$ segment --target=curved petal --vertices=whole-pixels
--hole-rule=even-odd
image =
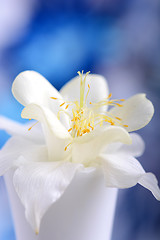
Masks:
[[[62,160],[68,156],[69,155],[69,151],[65,151],[65,147],[72,141],[72,137],[54,114],[55,113],[51,112],[48,108],[34,104],[30,104],[23,109],[22,114],[22,118],[26,118],[29,119],[31,118],[36,120],[42,123],[44,128],[44,133],[46,138],[46,142],[48,147],[48,152],[50,161],[55,161]]]
[[[154,174],[150,173],[145,173],[147,174],[144,174],[138,182],[141,185],[151,191],[155,198],[160,201],[160,190],[158,186],[158,182],[157,179]]]
[[[145,149],[145,145],[143,140],[140,135],[139,135],[135,133],[131,133],[130,136],[132,140],[132,144],[128,145],[121,143],[112,143],[108,145],[107,146],[104,151],[104,153],[109,154],[117,154],[122,153],[130,155],[136,157],[138,157],[142,155]]]
[[[157,182],[156,178],[153,174],[149,173],[146,173],[140,163],[133,157],[129,155],[123,154],[113,154],[111,155],[107,154],[105,155],[101,155],[100,158],[102,165],[103,170],[106,184],[107,187],[126,188],[132,187],[138,183],[150,190],[157,199],[158,200],[160,200],[160,190],[157,184]]]
[[[33,103],[37,104],[41,106],[44,106],[50,109],[56,114],[58,113],[60,104],[63,103],[63,99],[59,92],[40,74],[34,71],[24,71],[17,76],[13,83],[12,88],[12,92],[14,96],[17,100],[19,102],[23,105],[26,106],[29,104]],[[68,126],[68,116],[63,114],[62,115],[62,119],[63,123],[67,128]],[[53,97],[57,98],[57,100],[54,100],[50,98]]]
[[[25,164],[19,167],[14,173],[13,182],[18,195],[22,202],[25,208],[26,217],[29,222],[34,230],[38,235],[41,220],[45,213],[52,204],[60,198],[72,180],[77,170],[82,165],[78,164],[74,164],[69,162],[64,163],[62,162],[55,162],[37,163],[33,162],[31,163]]]
[[[89,104],[90,102],[95,103],[107,97],[109,93],[108,88],[107,82],[105,78],[103,76],[94,74],[89,74],[88,76],[87,74],[86,82],[85,95],[83,96],[86,96],[88,89],[88,83],[90,87],[90,90],[87,99],[87,103]],[[73,101],[75,100],[79,100],[80,98],[80,76],[76,76],[76,77],[72,79],[67,83],[64,85],[60,91],[61,94],[64,98],[65,99]],[[82,74],[83,78],[85,77],[85,74]],[[105,105],[104,110],[106,110],[106,106]]]
[[[48,157],[47,153],[47,149],[46,146],[33,143],[33,142],[21,137],[15,136],[11,138],[10,138],[4,146],[0,152],[0,176],[4,175],[4,173],[14,166],[17,165],[18,159],[18,158],[22,156],[28,161],[47,161]]]
[[[106,127],[101,127],[93,131],[74,140],[72,147],[72,161],[74,162],[78,162],[82,163],[86,166],[94,164],[94,162],[99,155],[103,150],[107,144],[109,144],[113,142],[122,142],[126,144],[130,144],[131,143],[131,139],[128,133],[123,129],[124,128],[111,126],[112,127],[104,126]]]
[[[110,111],[113,115],[122,119],[122,123],[123,125],[127,125],[129,126],[125,128],[128,132],[135,131],[147,125],[150,121],[152,117],[154,112],[154,108],[151,102],[146,98],[145,94],[138,94],[130,98],[123,103],[123,107],[118,107],[118,106],[111,109]]]
[[[0,130],[5,130],[9,135],[16,136],[20,136],[32,141],[36,142],[37,143],[44,143],[44,136],[41,127],[37,125],[33,128],[33,131],[28,131],[29,127],[31,127],[32,123],[31,122],[26,124],[21,124],[19,123],[2,116],[0,116]]]
[[[137,184],[137,183],[141,176],[145,173],[144,170],[138,161],[133,157],[128,155],[122,154],[107,154],[103,155],[103,154],[99,157],[101,158],[104,175],[107,188],[108,187],[127,188],[131,187]]]

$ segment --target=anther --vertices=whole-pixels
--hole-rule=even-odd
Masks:
[[[69,143],[65,148],[65,152],[70,144],[71,146],[71,143]]]
[[[107,98],[108,98],[108,99],[112,97],[112,93],[110,93]]]
[[[118,117],[114,117],[118,120],[122,120],[122,119]]]
[[[69,106],[69,103],[65,108],[66,110]]]
[[[118,103],[114,103],[119,107],[123,107],[123,105]]]
[[[29,131],[39,122],[37,122],[33,124],[28,130]]]
[[[88,126],[93,130],[95,129],[90,125],[90,124],[89,122]]]
[[[57,100],[57,98],[53,97],[49,97],[52,99]]]
[[[66,103],[64,102],[59,106],[61,107]]]

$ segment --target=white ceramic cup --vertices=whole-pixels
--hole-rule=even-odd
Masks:
[[[16,240],[111,240],[111,236],[117,195],[117,189],[111,188],[106,188],[105,185],[103,176],[101,172],[97,170],[97,171],[86,174],[82,173],[77,173],[72,182],[60,199],[49,208],[42,220],[39,233],[37,236],[25,218],[25,211],[14,189],[12,181],[12,172],[5,174],[5,180],[9,196],[15,228],[16,236]]]

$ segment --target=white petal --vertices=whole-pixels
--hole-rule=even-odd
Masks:
[[[111,154],[113,155],[105,154],[107,155],[102,155],[101,154],[100,159],[102,162],[102,167],[104,174],[106,185],[107,187],[126,188],[132,187],[138,183],[140,184],[151,191],[158,201],[159,199],[160,201],[160,190],[158,186],[156,177],[151,173],[146,173],[140,163],[133,157],[129,155],[121,154]]]
[[[72,141],[72,137],[54,114],[54,113],[49,110],[49,109],[42,106],[41,108],[39,105],[34,104],[30,104],[23,109],[22,114],[22,118],[26,118],[29,119],[31,118],[41,122],[43,124],[45,137],[46,137],[46,141],[48,148],[49,159],[52,161],[56,161],[61,160],[65,158],[69,155],[69,151],[65,151],[65,147]]]
[[[40,74],[34,71],[24,71],[17,76],[13,83],[12,90],[12,92],[14,96],[21,104],[25,106],[31,103],[35,103],[40,105],[49,106],[52,101],[49,97],[54,97],[61,98],[61,96],[57,90]]]
[[[19,167],[15,172],[13,179],[14,185],[18,195],[22,202],[25,207],[25,211],[26,217],[29,222],[37,234],[38,234],[41,220],[45,213],[52,204],[60,198],[72,180],[77,170],[81,165],[68,162],[65,163],[61,162],[47,162],[45,163],[34,163],[24,164],[24,166]]]
[[[37,104],[41,106],[44,106],[50,109],[56,114],[57,114],[59,110],[59,105],[64,102],[63,101],[62,97],[58,91],[40,74],[34,71],[24,71],[17,76],[13,83],[12,88],[12,92],[14,96],[22,105],[26,106],[29,104],[33,103]],[[61,113],[62,117],[62,121],[65,126],[68,127],[68,116]],[[54,100],[50,98],[52,97],[59,98],[56,100]]]
[[[152,117],[154,112],[154,108],[151,102],[146,98],[145,94],[138,94],[130,98],[122,103],[123,107],[115,107],[110,110],[110,111],[113,115],[122,119],[122,124],[127,125],[129,126],[125,128],[128,132],[134,131],[144,127],[145,126],[149,123]]]
[[[129,155],[121,154],[106,154],[100,156],[102,163],[106,185],[108,187],[126,188],[131,187],[137,184],[138,181],[144,172],[143,168],[142,167],[138,161],[133,157]]]
[[[89,74],[86,79],[86,84],[85,93],[85,97],[88,90],[88,83],[90,87],[90,91],[87,98],[87,103],[91,103],[89,102],[95,103],[107,97],[109,93],[108,88],[107,82],[105,78],[103,76],[94,74]],[[61,94],[65,99],[70,100],[72,101],[77,100],[79,101],[80,97],[80,78],[81,77],[77,76],[76,77],[72,79],[67,83],[64,85],[60,91]],[[86,74],[83,74],[83,79],[85,75]]]
[[[138,182],[140,184],[144,187],[151,191],[153,195],[154,195],[156,199],[160,201],[160,190],[158,186],[158,182],[154,174],[150,173],[145,173],[147,174],[144,174]]]
[[[14,166],[17,165],[17,161],[19,157],[23,156],[27,161],[47,161],[48,157],[47,154],[47,150],[46,146],[33,143],[33,142],[21,137],[15,136],[11,138],[10,138],[4,146],[0,152],[0,176],[4,175],[4,173]]]
[[[30,122],[26,124],[21,124],[12,120],[9,119],[2,116],[0,116],[0,130],[5,130],[9,135],[16,136],[21,136],[32,141],[39,143],[44,143],[44,136],[41,127],[36,124],[32,131],[28,131],[29,127],[34,123]]]
[[[128,133],[123,128],[119,127],[112,126],[110,127],[106,126],[104,127],[100,127],[93,131],[78,138],[74,140],[72,148],[72,161],[75,162],[79,162],[84,163],[86,167],[89,164],[93,164],[94,160],[96,160],[97,156],[102,152],[104,147],[108,144],[109,144],[113,142],[122,142],[126,144],[130,144],[131,143],[131,139]]]
[[[130,136],[132,140],[132,144],[128,145],[121,143],[112,143],[108,145],[107,146],[104,151],[104,153],[109,154],[117,154],[121,153],[128,154],[135,157],[138,157],[142,155],[144,151],[145,147],[144,141],[143,140],[140,135],[139,135],[135,133],[131,133]]]

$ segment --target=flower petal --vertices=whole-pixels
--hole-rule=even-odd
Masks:
[[[94,74],[88,74],[86,80],[85,96],[86,96],[88,89],[88,83],[90,87],[90,91],[87,98],[87,103],[89,104],[90,102],[95,103],[107,97],[109,93],[108,88],[107,82],[105,78],[103,76]],[[72,79],[61,88],[60,92],[64,99],[70,100],[72,101],[81,99],[80,98],[80,76],[76,76],[76,77]],[[82,74],[83,78],[85,77],[85,74]]]
[[[17,164],[18,160],[18,158],[22,156],[28,161],[47,161],[48,157],[47,154],[47,150],[46,146],[33,143],[33,142],[26,139],[18,136],[13,136],[15,137],[10,138],[4,146],[0,152],[0,176],[4,175],[4,173]]]
[[[44,136],[42,131],[41,126],[37,125],[34,127],[32,131],[28,131],[29,127],[31,127],[32,123],[30,122],[26,124],[21,124],[19,123],[2,116],[0,116],[0,130],[5,130],[9,135],[16,136],[21,136],[29,140],[33,141],[37,143],[44,143]]]
[[[158,182],[157,179],[154,174],[150,173],[145,173],[147,174],[144,174],[138,182],[141,185],[151,191],[153,195],[154,195],[156,199],[160,201],[160,190],[158,186]]]
[[[51,102],[52,104],[52,100],[50,100],[50,97],[54,97],[61,98],[61,96],[57,90],[40,74],[38,72],[32,71],[24,71],[17,76],[13,83],[12,88],[12,92],[14,96],[21,104],[25,106],[31,103],[35,103],[41,105],[48,106]]]
[[[135,157],[138,157],[142,155],[144,151],[145,147],[145,145],[143,140],[139,135],[135,133],[131,133],[130,136],[132,140],[132,144],[128,145],[121,143],[112,143],[108,145],[107,146],[104,151],[104,153],[109,154],[117,154],[121,153],[128,154]]]
[[[12,88],[12,92],[14,96],[22,105],[26,106],[29,104],[34,103],[40,105],[40,106],[44,106],[50,109],[56,114],[58,113],[60,104],[63,103],[63,99],[59,92],[40,74],[34,71],[24,71],[17,76],[13,83]],[[62,119],[63,123],[67,128],[68,126],[68,116],[62,113]],[[55,100],[51,99],[51,97],[58,98]]]
[[[152,117],[154,112],[154,108],[151,102],[146,98],[145,94],[138,94],[134,96],[123,102],[123,107],[118,107],[118,106],[111,109],[110,111],[113,115],[122,119],[122,123],[123,125],[127,125],[129,126],[125,128],[128,132],[135,131],[147,125],[150,121]]]
[[[101,158],[104,175],[107,188],[108,187],[127,188],[131,187],[137,184],[137,183],[140,178],[144,173],[144,170],[138,161],[133,157],[129,155],[121,154],[101,154],[100,158]]]
[[[92,164],[94,164],[94,160],[96,160],[97,156],[102,152],[106,145],[111,143],[114,142],[122,142],[126,144],[130,144],[131,143],[131,139],[128,133],[123,128],[114,126],[108,127],[109,126],[105,126],[103,127],[97,128],[97,129],[74,140],[72,148],[72,161],[75,162],[79,162],[85,164],[85,166]]]
[[[15,171],[13,179],[14,185],[18,195],[22,202],[25,208],[26,217],[29,222],[37,234],[38,234],[41,220],[45,213],[52,204],[59,199],[66,189],[72,180],[77,170],[82,165],[78,164],[74,164],[69,162],[64,163],[62,162],[53,162],[39,163],[34,162],[26,164],[21,166]]]
[[[43,124],[44,132],[46,139],[46,141],[48,148],[49,159],[52,161],[56,161],[65,159],[69,154],[69,151],[65,151],[65,147],[72,141],[72,137],[54,114],[55,113],[51,112],[48,108],[34,104],[30,104],[23,109],[22,114],[22,118],[26,118],[29,119],[31,118],[36,120],[42,123]]]
[[[107,155],[101,154],[100,159],[102,163],[102,167],[104,174],[106,185],[107,187],[126,188],[132,187],[138,183],[150,190],[157,199],[158,200],[160,200],[160,190],[158,186],[156,177],[152,174],[150,173],[146,173],[140,163],[133,157],[129,155],[125,154],[110,154],[112,155],[106,154]]]

